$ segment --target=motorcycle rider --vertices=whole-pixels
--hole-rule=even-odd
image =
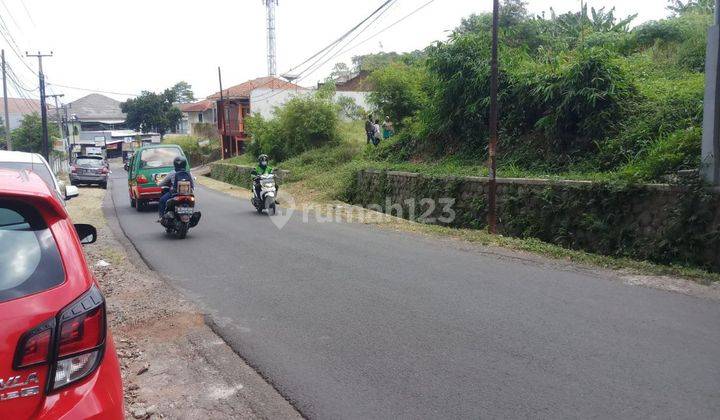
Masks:
[[[177,194],[177,181],[189,181],[192,189],[194,189],[194,183],[191,174],[186,170],[187,161],[184,157],[178,156],[173,161],[174,170],[167,174],[158,185],[160,187],[169,187],[171,188],[160,197],[158,206],[159,214],[158,222],[160,222],[165,213],[167,201],[175,195]]]
[[[273,169],[268,165],[269,159],[266,154],[261,154],[258,158],[258,164],[255,169],[251,172],[255,193],[258,198],[261,193],[261,188],[258,177],[262,175],[267,175],[273,173]],[[276,184],[276,191],[279,189]]]

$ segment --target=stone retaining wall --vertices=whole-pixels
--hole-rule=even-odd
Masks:
[[[210,177],[221,181],[247,188],[251,188],[251,173],[254,167],[216,162],[210,164]],[[289,172],[284,170],[273,170],[279,185],[289,174]]]
[[[695,186],[684,187],[661,184],[635,185],[619,185],[586,181],[558,181],[531,179],[497,179],[499,228],[501,233],[508,236],[533,237],[570,248],[611,255],[647,259],[659,262],[699,265],[720,272],[720,193]],[[369,170],[359,171],[348,197],[357,205],[380,207],[387,212],[400,213],[402,217],[415,219],[425,216],[421,221],[463,228],[485,228],[488,179],[479,177],[428,177],[416,173]],[[452,199],[455,217],[449,222],[447,207],[439,201],[446,198]]]

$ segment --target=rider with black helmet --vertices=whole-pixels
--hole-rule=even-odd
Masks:
[[[167,174],[158,185],[160,187],[169,187],[171,188],[160,197],[158,207],[160,220],[163,216],[165,212],[167,202],[171,197],[177,193],[176,188],[178,180],[186,180],[190,182],[191,188],[194,188],[194,183],[192,177],[187,169],[187,161],[183,156],[178,156],[173,161],[174,170]]]

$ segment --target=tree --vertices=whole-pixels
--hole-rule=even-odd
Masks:
[[[168,90],[172,103],[188,103],[196,101],[192,90],[192,86],[188,83],[184,81],[180,81]]]
[[[331,72],[329,79],[335,82],[344,82],[348,80],[352,77],[353,72],[347,65],[347,64],[343,62],[338,62],[340,63],[336,63]]]
[[[177,125],[182,116],[181,111],[173,105],[176,98],[176,93],[171,87],[161,94],[145,91],[139,96],[121,103],[121,109],[123,113],[127,114],[126,123],[130,128],[144,132],[156,131],[163,137],[169,130]]]
[[[376,89],[370,95],[370,100],[384,116],[388,116],[397,124],[401,124],[402,120],[413,115],[427,104],[428,100],[427,95],[423,89],[427,76],[425,69],[417,66],[410,66],[400,63],[394,63],[372,73],[370,78]]]
[[[714,11],[714,0],[689,0],[685,1],[679,0],[668,0],[668,4],[667,9],[677,15],[682,15],[691,12],[697,12],[707,14],[712,14]]]
[[[43,134],[41,117],[36,113],[32,113],[24,116],[19,127],[11,131],[11,136],[12,144],[14,150],[27,152],[38,153],[42,153],[42,142]],[[48,131],[49,139],[60,136],[56,125],[52,124],[48,124]]]

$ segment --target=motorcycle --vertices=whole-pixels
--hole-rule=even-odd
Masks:
[[[166,228],[166,233],[171,234],[176,234],[179,239],[184,239],[190,228],[197,226],[201,217],[201,212],[195,210],[195,198],[188,181],[186,185],[182,180],[178,186],[178,193],[167,201],[165,213],[161,219],[161,225]],[[163,193],[166,193],[170,187],[162,187]]]
[[[274,174],[265,174],[253,178],[253,195],[251,202],[260,215],[265,209],[269,214],[276,215],[276,196],[277,188]]]

